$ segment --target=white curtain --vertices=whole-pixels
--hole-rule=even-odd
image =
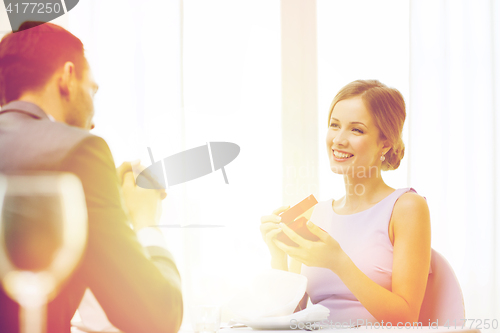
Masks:
[[[408,106],[409,96],[409,1],[395,0],[335,0],[317,0],[318,66],[318,84],[319,108],[318,113],[319,175],[319,197],[323,200],[331,198],[339,199],[345,192],[343,177],[332,173],[329,166],[325,143],[327,128],[328,109],[336,93],[348,83],[358,79],[379,79],[382,83],[400,90]],[[408,187],[408,159],[406,155],[397,170],[382,173],[385,183],[394,188]],[[403,129],[403,142],[408,143],[408,119]],[[417,192],[422,192],[416,186]]]
[[[184,324],[189,325],[189,305],[200,303],[226,303],[236,290],[250,281],[254,274],[270,267],[270,257],[259,233],[260,216],[271,212],[281,205],[281,181],[280,6],[279,0],[241,1],[218,0],[214,1],[168,0],[125,1],[120,3],[98,0],[84,0],[69,13],[67,28],[84,42],[89,61],[100,88],[95,101],[96,112],[94,133],[106,139],[117,163],[140,158],[145,167],[150,165],[147,147],[151,147],[155,160],[214,141],[234,142],[241,147],[240,155],[225,168],[229,183],[225,184],[221,171],[168,189],[168,196],[163,205],[162,230],[181,272],[185,305]],[[182,228],[188,225],[201,225],[200,228]],[[202,225],[222,225],[222,227],[207,228]]]
[[[410,114],[409,171],[411,185],[427,194],[432,224],[432,246],[446,257],[454,269],[463,290],[467,318],[500,320],[500,136],[497,132],[500,124],[500,2],[484,0],[440,1],[434,0],[412,1],[410,6],[411,20]]]

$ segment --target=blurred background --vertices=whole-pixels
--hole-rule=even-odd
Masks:
[[[495,132],[500,126],[500,1],[490,0],[251,0],[172,0],[112,1],[82,0],[71,12],[53,21],[69,30],[81,39],[100,90],[96,97],[95,134],[103,137],[109,144],[118,167],[123,161],[140,159],[145,166],[151,165],[146,147],[151,147],[155,160],[214,141],[234,142],[241,147],[240,155],[226,169],[229,185],[225,184],[221,171],[169,189],[161,222],[164,235],[181,271],[186,306],[203,303],[224,303],[258,273],[270,267],[270,256],[259,232],[260,217],[283,205],[293,204],[312,193],[320,200],[344,196],[343,178],[330,171],[325,148],[328,108],[337,90],[355,79],[376,79],[401,91],[407,104],[407,117],[404,129],[405,155],[398,170],[383,172],[385,182],[393,188],[412,187],[427,199],[431,214],[433,248],[445,256],[454,269],[463,291],[467,318],[500,318],[500,135]],[[0,4],[0,36],[9,30],[5,6]],[[216,228],[181,228],[190,224],[223,225]]]

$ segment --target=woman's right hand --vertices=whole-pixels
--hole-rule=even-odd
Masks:
[[[261,222],[260,229],[263,239],[268,247],[273,261],[280,261],[284,259],[286,263],[287,254],[276,246],[273,240],[281,231],[279,224],[281,221],[279,214],[289,208],[289,206],[283,206],[273,211],[271,215],[266,215],[261,217]]]

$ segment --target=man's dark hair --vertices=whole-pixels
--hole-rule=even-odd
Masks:
[[[84,55],[84,50],[82,42],[72,34],[63,28],[54,24],[34,21],[25,21],[16,32],[12,32],[4,36],[0,42],[0,105],[4,105],[19,98],[24,92],[36,90],[44,86],[53,74],[68,61],[74,63],[76,78],[81,79],[88,65]]]

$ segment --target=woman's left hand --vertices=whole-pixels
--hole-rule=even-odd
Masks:
[[[291,257],[304,264],[311,267],[321,267],[331,269],[334,273],[340,268],[346,256],[339,243],[325,231],[310,221],[308,221],[306,225],[311,232],[320,239],[317,241],[312,241],[305,239],[291,229],[283,223],[280,223],[279,226],[286,235],[293,241],[298,244],[298,247],[293,246],[289,246],[278,240],[274,239],[276,245]]]

